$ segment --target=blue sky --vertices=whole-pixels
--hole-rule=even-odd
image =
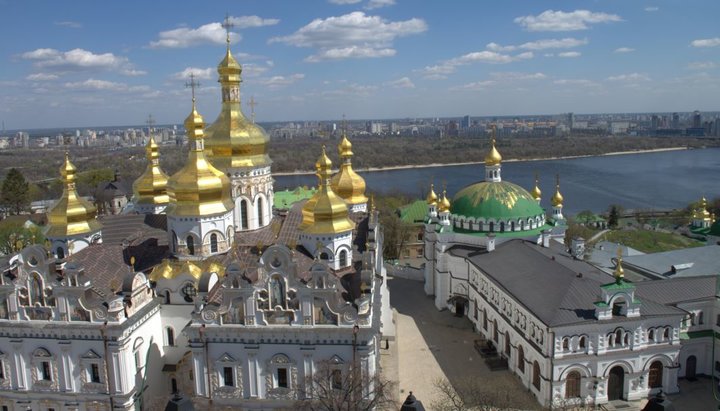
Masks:
[[[150,113],[162,124],[182,122],[190,107],[190,92],[183,87],[191,71],[201,80],[197,107],[209,122],[218,114],[220,98],[215,67],[224,55],[225,33],[220,24],[228,13],[234,23],[231,49],[244,68],[241,92],[245,103],[254,95],[258,121],[340,119],[344,112],[349,119],[476,115],[500,115],[614,112],[720,110],[720,1],[640,0],[551,1],[286,0],[198,1],[0,1],[0,57],[0,116],[8,129],[142,124]]]

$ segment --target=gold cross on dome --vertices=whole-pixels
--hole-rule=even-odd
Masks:
[[[190,76],[190,81],[185,83],[185,87],[187,88],[191,88],[192,92],[192,99],[194,103],[195,101],[195,89],[199,87],[200,83],[199,82],[195,80],[195,74],[191,72],[189,78]]]
[[[248,104],[251,108],[251,117],[252,123],[255,123],[255,106],[259,104],[257,102],[254,98],[254,96],[251,96],[250,100],[248,103]]]
[[[226,42],[229,49],[230,41],[230,29],[234,27],[234,23],[231,22],[231,17],[230,19],[229,13],[226,13],[226,17],[221,25],[226,31]]]
[[[153,127],[156,123],[152,115],[153,114],[149,114],[146,123],[148,126],[148,136],[151,136],[152,129]]]

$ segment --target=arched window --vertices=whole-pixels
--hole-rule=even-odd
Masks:
[[[243,199],[240,204],[240,211],[241,215],[240,222],[240,228],[243,229],[247,229],[248,227],[248,218],[247,205],[247,201]]]
[[[650,365],[649,370],[649,381],[648,379],[649,388],[661,388],[662,386],[663,364],[659,361],[655,361]]]
[[[214,253],[218,252],[218,242],[217,235],[216,233],[212,233],[210,237],[210,244],[211,252]]]
[[[189,255],[195,255],[195,253],[194,240],[192,236],[187,236],[186,240],[186,244]]]
[[[489,232],[494,232],[494,222],[490,222],[489,225]]]
[[[515,223],[516,225],[515,221],[512,221],[511,224],[511,231],[515,231]]]
[[[585,336],[581,336],[579,340],[579,348],[584,350],[586,347],[586,338]]]
[[[648,342],[654,342],[655,336],[655,331],[654,329],[650,329],[648,332]]]
[[[43,289],[42,285],[42,281],[40,277],[37,273],[33,273],[31,277],[30,292],[30,304],[33,305],[39,304],[39,305],[43,306],[45,305]]]
[[[567,374],[566,381],[565,398],[575,398],[580,397],[581,379],[580,373],[576,371],[572,371]]]
[[[58,247],[56,251],[57,257],[59,259],[64,259],[65,257],[64,249],[62,247]]]
[[[262,227],[264,225],[263,216],[264,211],[263,210],[264,206],[263,205],[263,198],[258,196],[257,203],[258,227]]]
[[[345,250],[341,250],[340,255],[340,267],[344,267],[348,265],[347,262],[347,251]]]
[[[567,338],[563,338],[562,341],[562,347],[563,351],[568,351],[569,349],[569,339]]]
[[[524,350],[523,348],[520,344],[518,347],[518,353],[517,366],[519,371],[523,373],[525,372],[525,365]]]
[[[510,357],[511,353],[511,347],[510,340],[510,336],[508,331],[506,331],[505,336],[505,353],[508,358]]]
[[[532,383],[535,388],[539,390],[540,390],[541,381],[540,368],[539,364],[536,360],[533,364],[533,370]]]
[[[623,342],[624,346],[628,346],[629,344],[629,333],[625,333],[624,336]]]
[[[670,339],[670,328],[665,328],[663,337],[665,341]]]
[[[499,341],[498,328],[497,321],[495,320],[493,320],[493,339],[497,344]]]
[[[483,329],[487,331],[488,327],[487,312],[485,308],[483,308]]]
[[[505,222],[501,222],[500,225],[500,232],[505,232]]]
[[[614,341],[616,346],[620,345],[622,342],[622,332],[621,330],[617,330],[615,333],[615,341]]]
[[[165,290],[165,304],[170,304],[171,302],[171,297],[170,290]]]
[[[327,260],[329,259],[329,255],[325,252],[322,252],[320,255],[320,259],[323,260]]]
[[[167,344],[169,346],[174,346],[175,344],[175,339],[174,332],[173,328],[169,327],[166,328]]]

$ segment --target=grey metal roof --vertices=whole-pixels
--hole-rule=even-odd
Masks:
[[[544,248],[531,242],[520,240],[511,240],[496,247],[495,251],[489,253],[473,251],[471,247],[454,247],[450,250],[451,254],[465,258],[484,272],[497,284],[540,319],[544,323],[550,327],[597,321],[594,316],[595,310],[594,303],[599,300],[601,291],[600,286],[612,282],[612,277],[585,262],[571,258],[561,247]],[[683,311],[664,305],[647,297],[642,299],[641,316],[681,315]],[[625,321],[624,317],[613,321]]]
[[[657,302],[665,304],[676,304],[682,302],[715,298],[717,276],[698,276],[696,277],[682,277],[663,280],[645,281],[635,284],[636,288],[636,293],[643,298],[649,298]]]
[[[626,267],[642,273],[644,272],[650,275],[673,278],[674,277],[680,277],[714,275],[720,274],[720,245],[708,245],[708,246],[689,248],[657,253],[634,256],[629,256],[624,259]],[[679,269],[674,273],[672,267],[674,266]]]

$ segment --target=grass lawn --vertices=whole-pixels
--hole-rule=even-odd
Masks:
[[[622,244],[646,253],[650,253],[674,250],[684,248],[702,246],[706,243],[677,234],[674,234],[643,230],[614,230],[603,235],[604,240]]]

